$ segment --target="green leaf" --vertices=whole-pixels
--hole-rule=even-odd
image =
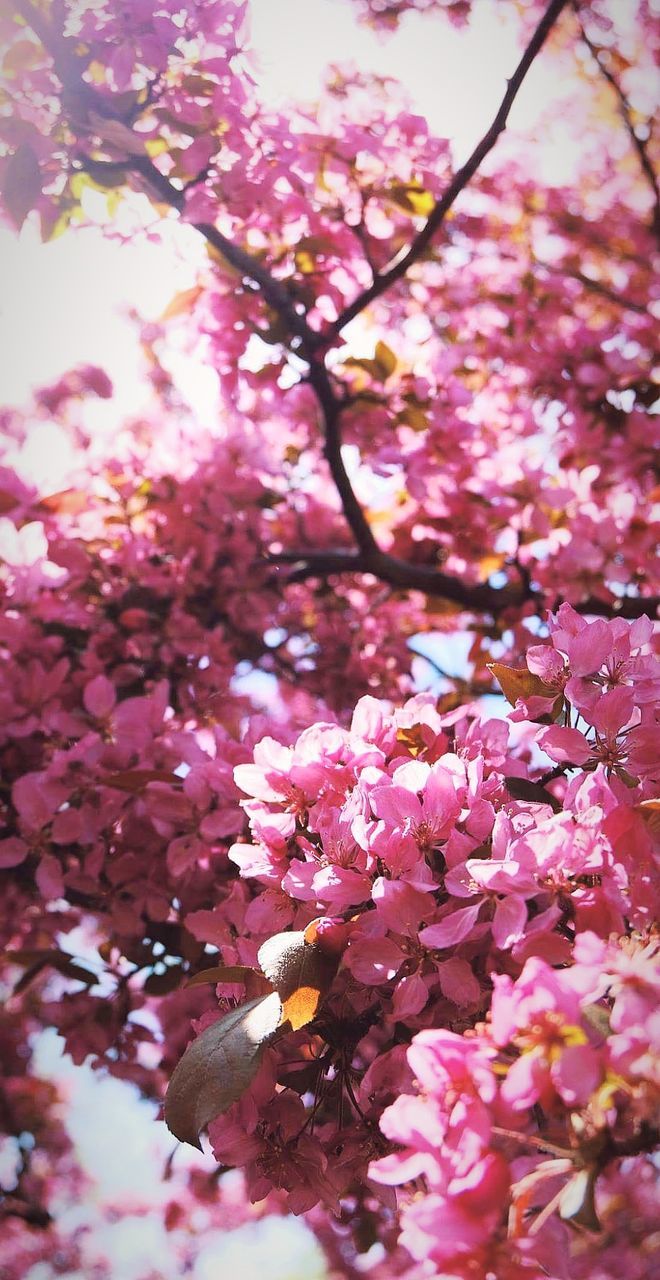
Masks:
[[[276,1031],[281,1019],[282,1005],[279,996],[275,992],[250,1001],[236,1008],[204,1031],[189,1045],[174,1072],[167,1091],[164,1113],[167,1126],[177,1139],[200,1149],[199,1135],[212,1119],[226,1111],[247,1089],[257,1073],[264,1048]]]

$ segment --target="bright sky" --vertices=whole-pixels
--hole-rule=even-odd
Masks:
[[[182,1262],[189,1245],[185,1230],[166,1231],[160,1208],[176,1197],[176,1184],[163,1182],[164,1167],[176,1144],[164,1125],[155,1121],[156,1106],[142,1102],[134,1088],[113,1077],[103,1078],[87,1066],[77,1066],[60,1056],[60,1042],[53,1031],[41,1035],[35,1054],[36,1072],[56,1078],[64,1097],[67,1128],[75,1144],[79,1164],[91,1182],[89,1194],[57,1215],[62,1232],[74,1232],[80,1227],[91,1227],[82,1238],[83,1271],[67,1274],[64,1280],[88,1280],[97,1266],[111,1262],[111,1280],[154,1280],[181,1280]],[[192,1269],[185,1272],[189,1280],[219,1280],[230,1276],[249,1280],[321,1280],[325,1274],[324,1259],[312,1233],[299,1218],[268,1217],[229,1231],[207,1230]],[[178,1147],[174,1167],[197,1166],[210,1172],[216,1167],[212,1155],[199,1155],[191,1148]],[[55,1280],[49,1263],[34,1265],[25,1280]]]

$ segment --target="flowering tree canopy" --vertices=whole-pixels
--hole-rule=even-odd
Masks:
[[[651,119],[654,26],[648,0],[499,0],[519,25],[520,57],[476,146],[461,167],[396,85],[348,65],[332,68],[319,103],[264,107],[250,69],[246,4],[239,0],[19,1],[3,9],[0,194],[8,225],[39,224],[44,241],[85,225],[101,202],[107,236],[179,234],[202,245],[196,282],[139,332],[152,389],[151,410],[117,425],[111,440],[90,441],[88,404],[113,392],[104,370],[81,365],[36,392],[29,412],[5,411],[0,482],[2,894],[4,992],[2,1118],[13,1169],[2,1198],[15,1280],[36,1257],[76,1260],[76,1242],[59,1231],[56,1205],[78,1193],[81,1176],[59,1118],[57,1092],[30,1069],[39,1030],[56,1027],[68,1052],[162,1100],[172,1137],[196,1146],[205,1131],[219,1167],[242,1170],[245,1203],[307,1216],[336,1276],[524,1280],[648,1275],[659,1101],[657,891],[660,666],[653,653],[656,597],[652,266],[660,219]],[[502,141],[511,107],[536,58],[551,60],[593,107],[571,187],[542,182],[530,140]],[[57,422],[76,448],[66,487],[34,486],[19,460],[33,423]],[[480,18],[470,0],[344,0],[385,35],[415,9],[460,25]],[[208,423],[187,402],[168,363],[172,343],[215,372],[219,415]],[[222,1181],[192,1170],[168,1209],[167,1228],[184,1235],[198,1205],[231,1216]],[[425,693],[415,639],[426,646],[435,690]],[[447,674],[459,640],[468,656],[458,676]]]

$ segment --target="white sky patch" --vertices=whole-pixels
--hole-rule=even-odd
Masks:
[[[43,246],[32,217],[19,236],[0,229],[0,270],[4,284],[0,304],[0,349],[3,353],[0,398],[4,404],[23,404],[34,387],[56,379],[66,369],[80,363],[97,363],[107,370],[116,388],[113,401],[89,404],[91,426],[111,431],[113,420],[145,403],[137,331],[125,321],[128,308],[136,308],[146,319],[156,319],[176,292],[190,286],[205,252],[195,231],[170,220],[163,241],[120,242],[93,228],[70,232]],[[457,32],[443,16],[407,14],[397,34],[385,39],[357,24],[349,0],[252,0],[251,36],[254,70],[264,103],[278,108],[291,98],[315,100],[327,65],[354,61],[360,70],[398,78],[411,95],[413,109],[426,116],[433,131],[451,140],[455,163],[462,162],[489,125],[520,55],[516,20],[490,0],[480,0],[470,29]],[[552,62],[541,57],[533,65],[510,115],[510,137],[500,141],[491,165],[500,163],[503,149],[513,146],[515,134],[533,134],[549,105],[576,89],[574,76],[563,81]],[[539,176],[550,181],[570,181],[579,147],[568,127],[540,131],[533,159]],[[207,371],[179,362],[184,392],[204,411],[212,410],[213,396]],[[143,204],[145,229],[153,220]]]
[[[64,1120],[83,1171],[91,1181],[92,1189],[81,1201],[58,1212],[58,1223],[64,1232],[91,1227],[82,1238],[84,1271],[67,1275],[66,1280],[88,1280],[96,1266],[108,1265],[113,1280],[179,1280],[185,1274],[195,1280],[215,1280],[231,1276],[252,1280],[322,1280],[326,1273],[323,1255],[314,1236],[301,1220],[271,1215],[229,1231],[215,1229],[199,1232],[199,1224],[188,1224],[201,1244],[191,1270],[187,1264],[192,1240],[185,1229],[165,1230],[161,1208],[176,1197],[176,1184],[162,1180],[165,1164],[177,1144],[162,1122],[156,1119],[157,1105],[142,1101],[136,1088],[120,1080],[93,1071],[88,1065],[76,1066],[62,1052],[62,1041],[53,1030],[43,1033],[36,1041],[34,1067],[37,1074],[56,1081],[64,1100]],[[193,1166],[213,1171],[214,1159],[186,1147],[177,1147],[174,1169]],[[47,1263],[39,1263],[30,1270],[25,1280],[54,1280],[55,1273]]]
[[[192,1272],[192,1280],[220,1280],[221,1276],[233,1276],[245,1280],[321,1280],[327,1275],[324,1257],[309,1230],[300,1219],[277,1218],[273,1216],[229,1232],[208,1233],[205,1239],[204,1251],[197,1259]]]

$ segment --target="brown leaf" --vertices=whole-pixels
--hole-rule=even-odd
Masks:
[[[311,1022],[316,1015],[322,998],[322,991],[314,986],[300,986],[294,990],[290,996],[282,1003],[282,1022],[288,1022],[293,1030],[299,1029]]]
[[[639,813],[650,829],[656,836],[660,836],[660,799],[648,799],[641,802],[634,806],[635,810]]]
[[[515,706],[518,699],[527,699],[533,696],[539,696],[549,698],[557,698],[557,691],[548,685],[538,676],[532,673],[526,668],[517,669],[496,662],[486,664],[498,682],[509,704]]]
[[[41,192],[41,177],[39,164],[34,151],[28,144],[21,144],[9,159],[4,170],[1,188],[2,201],[18,231],[34,206]]]
[[[158,973],[153,972],[146,979],[143,986],[144,994],[155,996],[161,996],[169,993],[180,986],[182,974],[181,964],[175,964],[165,968],[164,972]]]
[[[316,922],[311,922],[306,930],[280,933],[267,940],[258,951],[258,961],[264,973],[280,997],[282,1004],[282,1022],[288,1022],[295,1031],[313,1019],[320,1003],[330,986],[337,967],[338,958],[327,953],[316,940]]]
[[[42,509],[60,514],[77,514],[86,509],[89,503],[89,493],[78,489],[70,488],[47,495],[41,499],[39,505]]]
[[[379,368],[381,380],[384,381],[395,371],[397,364],[397,358],[390,348],[383,341],[377,341],[375,348],[375,361]]]
[[[424,726],[418,723],[409,727],[399,728],[396,732],[396,741],[402,744],[408,750],[409,754],[416,758],[425,750],[428,745],[424,735]]]
[[[14,965],[25,966],[26,970],[13,989],[13,994],[20,994],[38,975],[45,967],[53,968],[63,976],[82,982],[89,987],[94,985],[98,979],[97,975],[79,963],[70,954],[54,949],[18,949],[5,951],[2,957]]]
[[[8,490],[0,489],[0,515],[4,514],[8,511],[14,509],[19,503],[19,498]]]
[[[202,286],[194,286],[176,294],[167,305],[159,318],[161,322],[174,318],[178,316],[190,313],[203,291]]]
[[[511,776],[505,776],[504,781],[508,791],[513,798],[524,802],[549,805],[555,813],[562,812],[562,804],[555,796],[539,784],[527,779]]]
[[[243,1094],[257,1074],[264,1047],[272,1037],[281,1021],[282,1005],[278,995],[274,993],[252,1000],[236,1008],[205,1030],[189,1045],[174,1072],[167,1091],[164,1113],[167,1126],[177,1139],[200,1149],[199,1135],[212,1119],[223,1113]]]
[[[210,982],[227,984],[240,983],[245,986],[247,996],[251,998],[270,993],[273,989],[271,984],[265,976],[250,966],[236,965],[231,966],[217,965],[200,971],[189,978],[185,984],[187,988]]]

